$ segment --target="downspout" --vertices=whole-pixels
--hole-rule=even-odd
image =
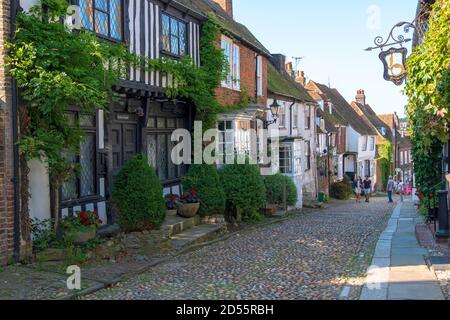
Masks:
[[[19,157],[18,134],[18,105],[17,86],[16,79],[12,77],[12,116],[13,152],[13,178],[12,178],[14,193],[14,248],[13,255],[15,262],[19,262],[20,258],[20,210],[19,187]],[[13,42],[15,34],[15,20],[17,8],[17,0],[11,1],[10,14],[10,41]]]

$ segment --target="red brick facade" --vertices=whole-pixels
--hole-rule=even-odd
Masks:
[[[11,119],[11,79],[7,74],[5,67],[5,42],[9,39],[10,25],[10,0],[0,0],[0,265],[4,264],[12,257],[13,249],[13,237],[14,233],[13,224],[13,185],[11,181],[13,174],[13,151]]]
[[[238,103],[240,101],[242,92],[246,92],[251,98],[256,98],[256,52],[247,47],[239,42],[240,56],[240,75],[241,91],[238,91],[226,88],[220,86],[216,91],[216,95],[219,102],[224,105],[230,105]],[[263,56],[262,59],[262,91],[263,95],[256,100],[263,107],[267,105],[267,58]]]

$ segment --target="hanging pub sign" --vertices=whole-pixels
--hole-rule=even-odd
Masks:
[[[379,57],[382,62],[384,66],[384,80],[391,81],[398,86],[402,85],[407,75],[406,70],[406,60],[408,52],[407,49],[402,47],[403,48],[391,48],[387,50],[380,53]]]
[[[376,49],[381,49],[379,57],[383,64],[384,68],[384,80],[391,81],[398,86],[402,85],[407,76],[406,67],[406,62],[408,53],[407,49],[403,47],[403,44],[413,40],[410,38],[406,38],[404,34],[408,33],[412,30],[417,30],[413,23],[405,22],[399,22],[391,30],[387,38],[385,39],[379,36],[374,39],[375,47],[370,47],[364,50],[369,51]],[[399,33],[394,32],[397,30],[403,30]]]

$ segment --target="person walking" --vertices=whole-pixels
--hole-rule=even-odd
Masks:
[[[370,198],[372,190],[372,182],[369,177],[369,176],[366,175],[364,180],[362,184],[363,184],[363,186],[365,194],[365,202],[369,203],[370,202]]]
[[[358,176],[354,181],[352,187],[355,193],[356,198],[356,202],[359,203],[361,202],[362,184],[361,177]]]
[[[400,196],[401,201],[403,204],[404,200],[405,190],[405,186],[402,180],[400,180],[398,186],[398,192]]]
[[[394,203],[393,198],[392,196],[395,189],[395,184],[393,180],[392,176],[390,176],[388,182],[387,187],[387,191],[389,203]]]

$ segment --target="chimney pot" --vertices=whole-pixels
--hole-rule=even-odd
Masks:
[[[303,71],[299,71],[299,69],[296,73],[295,81],[300,84],[304,87],[306,85],[306,81],[305,72]]]
[[[357,94],[355,99],[357,103],[358,103],[364,106],[365,104],[366,106],[366,100],[365,91],[362,89],[358,90],[357,89]]]

